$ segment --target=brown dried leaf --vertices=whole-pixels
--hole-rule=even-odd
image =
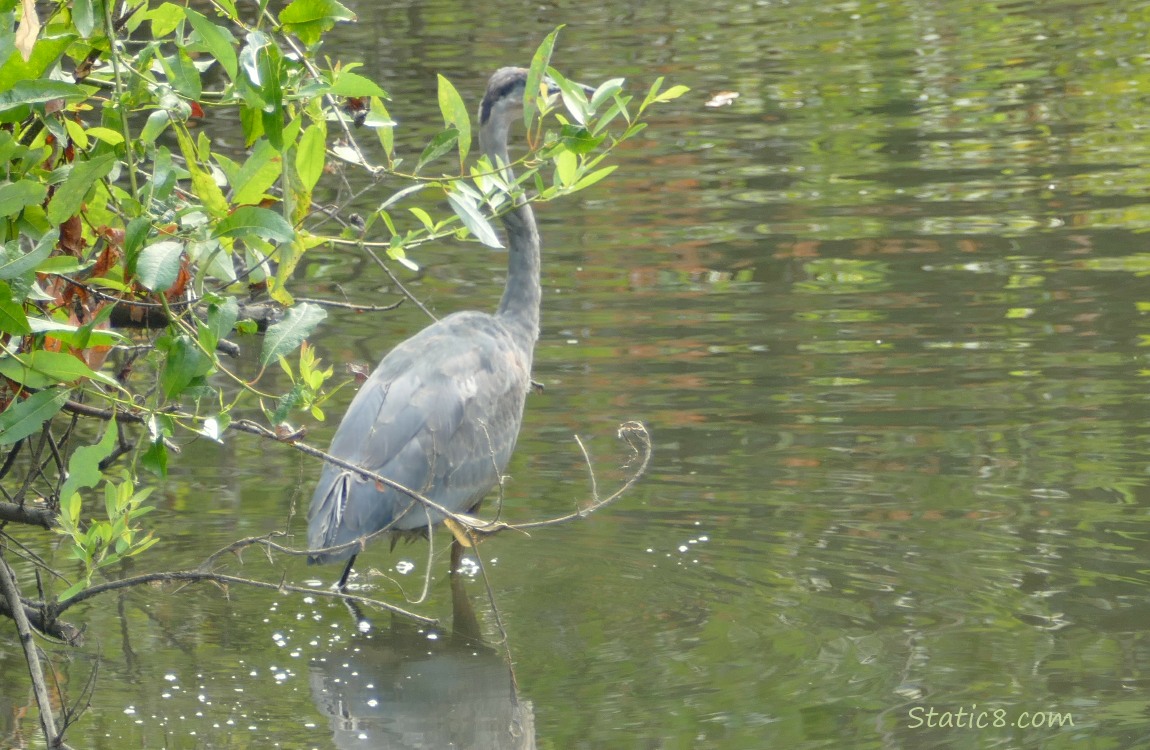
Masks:
[[[30,60],[33,48],[41,28],[35,5],[35,0],[22,0],[23,13],[21,21],[15,35],[15,45],[26,63]]]

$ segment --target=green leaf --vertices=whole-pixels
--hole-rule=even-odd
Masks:
[[[169,2],[165,2],[145,14],[151,23],[153,39],[161,39],[174,31],[185,17],[184,8],[178,5]]]
[[[0,185],[0,216],[14,216],[28,206],[39,204],[44,200],[48,189],[39,182],[26,179]]]
[[[183,243],[172,240],[166,240],[144,247],[137,260],[135,269],[137,280],[151,292],[166,292],[177,280],[181,264],[181,257],[184,251]]]
[[[552,55],[557,36],[564,25],[559,25],[544,40],[535,52],[529,69],[524,96],[524,124],[529,129],[537,110],[535,103],[538,94]]]
[[[684,85],[676,85],[666,91],[658,94],[653,101],[662,103],[670,101],[680,97],[684,94],[690,91],[690,88]]]
[[[47,217],[52,224],[59,225],[78,213],[88,192],[96,182],[109,174],[118,159],[114,153],[106,153],[86,161],[81,161],[74,164],[66,180],[56,191],[48,206]]]
[[[570,81],[553,68],[548,68],[547,73],[559,88],[565,107],[574,119],[581,125],[585,124],[590,112],[590,107],[586,95],[581,86]]]
[[[328,315],[322,307],[308,303],[303,303],[288,310],[283,320],[269,327],[265,335],[264,343],[260,358],[260,366],[264,367],[295,350]]]
[[[612,165],[586,175],[577,182],[569,192],[575,192],[591,186],[607,177],[617,169],[617,165]]]
[[[186,161],[186,167],[191,175],[193,191],[203,204],[204,208],[213,216],[220,218],[226,217],[228,210],[228,204],[221,189],[216,183],[212,174],[201,166],[199,159],[208,159],[207,147],[202,154],[191,138],[183,128],[175,128],[174,131]]]
[[[598,111],[601,106],[606,102],[614,98],[615,94],[622,90],[625,80],[622,78],[615,78],[606,81],[599,85],[591,96],[590,103],[592,111]]]
[[[0,281],[0,332],[21,336],[31,333],[29,321],[20,303],[12,299],[8,284]]]
[[[459,139],[460,134],[457,128],[448,128],[435,136],[424,149],[417,164],[415,171],[418,172],[424,166],[452,150]]]
[[[57,62],[70,45],[77,37],[75,33],[53,34],[51,26],[40,34],[34,45],[30,57],[26,62],[21,54],[11,54],[0,68],[0,90],[6,90],[16,81],[35,81],[42,78]],[[0,43],[0,60],[9,51]],[[0,157],[0,162],[6,161]]]
[[[96,126],[87,129],[89,135],[113,146],[124,143],[124,136],[118,131],[102,126]]]
[[[161,477],[167,477],[168,451],[162,439],[150,444],[148,449],[140,458],[140,465],[145,469]]]
[[[212,236],[216,238],[225,237],[242,237],[250,235],[256,235],[272,241],[289,242],[296,236],[291,225],[279,214],[269,209],[255,206],[243,206],[238,208],[216,226]]]
[[[485,245],[495,248],[503,247],[498,238],[497,234],[488,221],[479,210],[473,199],[462,193],[450,193],[446,196],[452,208],[472,234]]]
[[[221,304],[213,304],[209,305],[207,320],[208,327],[217,341],[225,338],[230,335],[238,317],[238,300],[234,297],[229,297]]]
[[[85,90],[77,85],[60,81],[46,80],[33,80],[29,81],[19,81],[6,91],[0,93],[0,112],[27,105],[44,103],[56,99],[82,99],[86,97]]]
[[[384,118],[384,122],[389,124],[384,124],[375,128],[379,140],[389,161],[391,160],[394,152],[394,128],[396,123],[391,119],[380,97],[373,97],[371,100],[371,114],[368,119],[369,123],[377,113]]]
[[[79,359],[71,354],[41,350],[36,350],[29,353],[21,354],[19,358],[12,356],[0,358],[0,374],[31,388],[44,388],[57,383],[70,383],[86,378],[114,386],[119,387],[115,380],[103,373],[95,372]]]
[[[354,13],[335,0],[294,0],[279,13],[279,21],[291,32],[295,34],[308,46],[318,43],[323,33],[331,29],[337,21],[353,21],[357,18]]]
[[[349,71],[341,71],[335,74],[330,90],[330,94],[349,97],[357,97],[372,96],[382,98],[388,97],[385,91],[375,82],[369,78]]]
[[[5,411],[0,416],[0,445],[12,444],[40,430],[41,426],[61,410],[71,394],[70,389],[60,388],[50,388],[38,392],[23,400],[13,400]]]
[[[143,128],[141,130],[139,137],[140,141],[145,144],[152,144],[171,122],[171,114],[166,110],[154,110],[148,117]]]
[[[467,108],[462,98],[456,89],[447,78],[440,74],[438,78],[438,102],[445,126],[449,128],[454,127],[458,132],[457,140],[461,166],[465,161],[471,145],[472,137],[470,119]]]
[[[561,151],[554,159],[556,170],[556,181],[559,186],[564,187],[570,187],[576,178],[578,171],[578,158],[576,154],[570,151]]]
[[[43,334],[77,348],[84,348],[88,346],[110,346],[123,343],[128,340],[124,335],[109,329],[87,330],[90,324],[86,324],[83,328],[53,320],[43,318],[33,317],[28,320],[32,334],[38,335]],[[111,305],[102,309],[101,315],[105,309],[111,312]]]
[[[165,366],[160,378],[161,386],[167,398],[177,398],[197,379],[211,372],[213,368],[212,358],[208,356],[200,349],[195,340],[185,335],[180,335],[172,339],[157,342],[157,346],[166,350]]]
[[[94,30],[103,24],[104,16],[104,0],[74,0],[72,16],[76,28],[84,39],[90,38]]]
[[[181,95],[194,100],[198,100],[202,93],[202,86],[201,77],[190,56],[183,47],[177,47],[175,54],[169,57],[161,57],[160,61],[174,90]]]
[[[235,39],[229,31],[215,24],[202,14],[190,8],[183,10],[207,52],[219,62],[232,81],[236,80],[238,69],[238,61],[235,46]]]
[[[595,150],[604,140],[606,136],[592,136],[585,127],[567,124],[562,127],[560,137],[565,148],[577,154],[585,154]]]
[[[84,489],[94,487],[103,479],[99,464],[112,453],[116,446],[118,431],[115,419],[109,421],[108,426],[99,442],[95,445],[81,447],[74,450],[68,462],[67,477],[59,493],[61,501]],[[77,521],[78,513],[71,513],[71,521]]]
[[[238,205],[249,204],[256,204],[263,200],[266,193],[279,178],[282,172],[282,156],[267,140],[260,140],[239,170],[232,186],[234,191],[233,202]]]
[[[309,193],[313,190],[323,172],[326,159],[325,143],[326,139],[326,125],[318,121],[309,126],[304,132],[297,147],[295,161],[297,174],[300,180],[302,189]]]
[[[59,232],[57,228],[53,228],[43,236],[28,254],[15,255],[16,242],[5,246],[0,251],[0,280],[6,280],[18,278],[35,270],[43,260],[47,258],[52,251],[58,240]]]

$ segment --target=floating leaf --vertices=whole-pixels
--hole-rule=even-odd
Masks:
[[[296,349],[328,315],[324,309],[314,304],[302,303],[288,310],[283,320],[269,327],[265,335],[264,343],[260,358],[260,365],[264,367]]]
[[[715,108],[732,105],[740,96],[739,92],[729,91],[722,91],[714,95],[703,105],[710,108]],[[679,92],[673,96],[667,96],[679,89],[687,90],[684,86],[677,86],[657,96],[653,101],[665,101],[675,98],[683,92]]]
[[[14,400],[0,416],[0,445],[12,444],[38,431],[44,423],[61,410],[71,394],[71,390],[64,388],[50,388],[38,392],[23,400]]]

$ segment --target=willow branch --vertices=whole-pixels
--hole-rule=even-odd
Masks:
[[[78,593],[56,606],[56,614],[61,613],[75,605],[106,592],[156,582],[201,582],[206,581],[221,584],[232,584],[272,590],[346,600],[383,609],[411,619],[421,624],[432,626],[438,625],[437,619],[424,617],[383,601],[334,591],[289,585],[282,583],[278,584],[200,570],[185,570],[151,573],[117,580],[95,585]]]

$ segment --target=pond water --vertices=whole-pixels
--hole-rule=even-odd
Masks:
[[[640,92],[659,74],[693,92],[655,112],[649,129],[619,153],[620,170],[606,183],[538,210],[545,247],[543,328],[534,376],[546,389],[530,397],[502,514],[518,521],[565,513],[590,496],[587,468],[573,435],[584,437],[602,491],[627,475],[618,424],[642,420],[656,446],[649,475],[617,503],[567,526],[496,537],[482,547],[495,605],[475,573],[454,593],[456,629],[483,634],[484,646],[452,635],[453,592],[444,575],[448,536],[437,535],[428,598],[419,604],[428,545],[374,546],[360,560],[369,592],[444,621],[434,630],[375,614],[370,632],[359,632],[344,606],[294,595],[206,586],[129,592],[76,613],[90,635],[81,652],[53,652],[55,672],[73,697],[96,671],[91,708],[67,736],[75,747],[220,748],[1130,748],[1150,745],[1150,460],[1150,289],[1150,136],[1145,117],[1150,84],[1150,2],[818,2],[729,3],[355,4],[361,24],[342,28],[330,49],[362,60],[390,91],[409,158],[436,129],[435,73],[444,73],[474,102],[491,69],[525,61],[546,32],[565,22],[554,63],[581,81],[623,76]],[[236,537],[286,528],[298,535],[319,465],[288,450],[232,435],[224,447],[190,444],[163,487],[155,523],[164,554],[138,566],[188,568]],[[506,257],[476,245],[443,245],[422,252],[409,287],[439,313],[494,306]],[[373,315],[332,312],[316,343],[327,362],[370,362],[427,322],[416,309]],[[298,293],[372,303],[396,299],[387,279],[361,257],[314,251],[302,268]],[[36,726],[18,647],[0,646],[0,729],[8,746],[35,746]],[[225,569],[265,580],[326,583],[340,572],[250,551]],[[352,394],[341,390],[308,439],[324,446]],[[729,107],[703,106],[724,90],[740,94]]]

